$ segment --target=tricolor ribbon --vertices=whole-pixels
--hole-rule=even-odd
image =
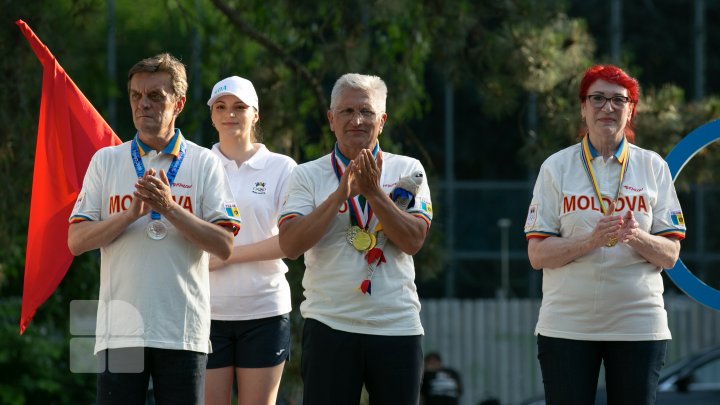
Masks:
[[[381,248],[387,238],[378,233],[382,228],[378,222],[374,232],[377,241],[376,246],[369,250],[365,256],[368,266],[367,273],[367,277],[363,280],[358,288],[363,294],[371,295],[372,279],[375,269],[382,263],[386,262],[383,252]],[[358,195],[348,199],[348,204],[350,215],[351,225],[358,226],[367,231],[373,218],[373,213],[372,208],[363,195]],[[331,163],[334,172],[339,182],[351,160],[342,155],[336,142],[336,144],[331,153]],[[371,153],[375,159],[378,153],[381,153],[378,143]]]
[[[373,215],[372,208],[363,195],[358,195],[348,199],[348,206],[350,211],[351,223],[352,225],[356,225],[365,230],[367,230],[372,219]],[[350,161],[340,151],[337,144],[336,144],[331,154],[331,164],[339,182]],[[379,144],[376,145],[372,153],[375,158],[379,152],[380,154]]]
[[[581,158],[585,169],[600,204],[603,215],[607,215],[611,206],[606,207],[601,195],[594,171],[591,163],[593,158],[592,147],[589,141],[589,135],[586,135],[581,142]],[[618,186],[614,198],[611,203],[614,206],[619,196],[624,177],[629,165],[629,147],[626,139],[624,136],[619,147],[620,154],[617,157],[622,166],[619,177]]]

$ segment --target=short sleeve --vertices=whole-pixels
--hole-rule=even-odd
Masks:
[[[433,217],[433,213],[430,190],[426,173],[423,166],[418,160],[414,160],[414,164],[411,173],[415,173],[417,171],[423,173],[423,181],[418,191],[415,196],[413,206],[408,208],[407,212],[422,219],[427,222],[427,225],[430,226]]]
[[[208,157],[203,168],[206,175],[204,179],[205,183],[203,189],[204,191],[201,218],[212,223],[231,228],[236,235],[239,230],[241,222],[240,214],[231,191],[228,180],[219,158],[208,151],[207,153]]]
[[[295,161],[288,157],[285,159],[283,159],[283,163],[284,167],[279,177],[278,190],[275,201],[276,206],[276,212],[281,212],[282,209],[287,197],[288,193],[289,180],[293,172],[297,165]]]
[[[102,156],[105,152],[101,149],[96,153],[92,157],[85,175],[82,188],[77,198],[69,220],[70,224],[84,221],[96,221],[101,219],[102,199],[102,173],[103,167],[102,160]]]
[[[686,228],[682,211],[667,163],[663,160],[659,168],[659,172],[656,176],[657,180],[657,199],[653,208],[653,218],[650,233],[661,236],[672,237],[681,240],[685,238]]]
[[[294,169],[289,177],[286,194],[286,199],[280,214],[277,225],[281,225],[284,221],[294,217],[307,215],[315,209],[315,199],[312,191],[313,187],[308,171],[308,167],[304,165],[299,165]]]
[[[526,239],[539,238],[545,238],[551,236],[558,236],[560,229],[560,221],[559,217],[561,198],[561,194],[548,161],[546,161],[541,167],[539,174],[534,187],[532,199],[528,211],[524,228]]]

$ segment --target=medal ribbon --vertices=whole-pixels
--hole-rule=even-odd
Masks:
[[[177,143],[177,137],[180,136],[180,144],[178,154],[173,159],[167,173],[167,177],[171,187],[172,186],[175,178],[184,159],[186,150],[186,143],[179,131],[179,129],[176,129],[174,139]],[[138,178],[142,178],[145,172],[145,168],[141,158],[140,149],[138,143],[139,141],[137,133],[131,144],[131,156],[136,173]],[[151,212],[151,219],[155,220],[159,220],[162,216],[157,212],[153,210]]]
[[[363,195],[358,195],[348,199],[348,205],[350,212],[351,224],[356,225],[365,230],[368,230],[369,224],[373,216],[372,208]],[[331,164],[339,182],[344,172],[344,170],[350,162],[350,160],[343,156],[336,144],[331,153]],[[379,152],[379,144],[377,143],[372,153],[374,158]]]
[[[610,207],[606,207],[602,198],[596,178],[591,163],[593,157],[589,140],[589,135],[587,135],[582,139],[581,150],[581,158],[588,177],[593,187],[600,204],[603,215],[606,215]],[[619,196],[622,183],[629,164],[629,148],[627,144],[627,140],[624,138],[620,145],[621,152],[618,160],[622,161],[622,165],[619,177],[618,187],[612,202],[613,206]]]
[[[359,195],[348,199],[348,206],[350,213],[351,225],[359,227],[367,231],[373,216],[372,208],[363,195]],[[363,280],[358,288],[363,294],[371,295],[371,281],[375,270],[380,263],[385,262],[385,258],[381,249],[379,246],[373,246],[367,253],[365,257],[368,266],[367,273],[367,277]],[[349,165],[350,160],[343,156],[336,143],[331,153],[331,163],[334,172],[339,182],[343,174],[343,169]],[[374,158],[381,152],[379,148],[379,143],[378,142],[372,152]],[[375,234],[378,239],[377,244],[381,237],[377,231]]]

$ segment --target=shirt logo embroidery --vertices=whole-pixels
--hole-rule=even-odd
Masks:
[[[265,182],[256,182],[252,190],[253,193],[258,194],[266,194],[267,191]]]
[[[538,209],[538,205],[536,204],[531,204],[528,210],[528,214],[526,220],[525,226],[523,227],[528,228],[534,226],[537,219]]]

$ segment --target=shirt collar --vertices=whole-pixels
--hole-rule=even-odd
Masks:
[[[266,167],[268,156],[271,154],[264,144],[259,144],[258,150],[245,162],[252,168],[257,170],[261,170]],[[220,144],[217,143],[213,145],[212,149],[220,158],[224,166],[231,164],[238,167],[235,161],[227,157],[223,154],[219,148]]]
[[[334,148],[335,150],[335,154],[346,168],[349,163],[350,161],[350,159],[349,159],[343,155],[339,148],[337,143],[336,143]],[[377,143],[372,151],[373,158],[377,159],[377,154],[380,150],[379,146],[379,142],[375,142]]]
[[[179,129],[176,127],[173,137],[165,148],[160,152],[167,154],[173,155],[174,157],[178,157],[181,145],[184,139]],[[152,148],[142,142],[136,132],[135,140],[138,146],[139,151],[141,157],[153,150]]]
[[[621,165],[627,157],[628,153],[629,146],[624,135],[618,148],[614,154],[614,156]],[[599,152],[595,149],[591,142],[587,142],[590,152],[592,160],[599,156]]]

